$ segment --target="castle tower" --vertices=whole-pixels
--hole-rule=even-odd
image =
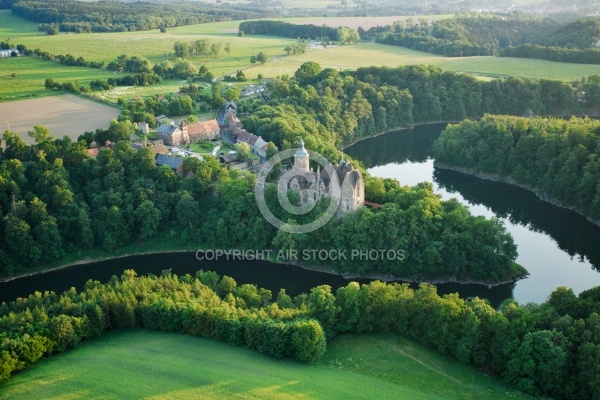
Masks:
[[[294,155],[294,169],[305,172],[309,172],[309,155],[304,146],[303,140],[301,138],[298,149]]]

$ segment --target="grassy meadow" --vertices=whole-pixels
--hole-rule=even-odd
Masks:
[[[79,85],[88,85],[90,81],[98,79],[106,80],[109,76],[106,70],[72,66],[68,66],[53,62],[31,57],[14,57],[0,59],[0,101],[13,100],[29,97],[32,95],[37,96],[53,95],[55,92],[45,90],[44,84],[46,78],[51,78],[59,82],[72,81],[77,81]]]
[[[79,399],[162,398],[185,399],[208,398],[269,398],[276,399],[317,398],[338,399],[357,398],[374,399],[499,399],[530,398],[507,387],[498,380],[452,359],[393,335],[349,335],[340,337],[331,343],[324,359],[317,365],[306,365],[287,360],[276,360],[252,351],[209,340],[176,334],[132,330],[107,334],[66,353],[51,358],[17,375],[0,385],[0,399]]]
[[[173,44],[178,41],[187,42],[204,39],[222,43],[223,48],[217,58],[199,56],[191,59],[196,65],[206,65],[215,76],[222,76],[243,69],[248,79],[255,79],[260,74],[269,79],[286,74],[291,75],[306,61],[316,61],[322,66],[343,70],[374,65],[392,67],[415,64],[431,64],[446,70],[473,75],[481,79],[512,76],[537,79],[552,79],[569,80],[578,79],[585,75],[600,74],[600,65],[573,64],[527,59],[488,57],[445,58],[441,56],[400,47],[369,43],[361,43],[345,46],[331,46],[325,49],[309,49],[305,54],[286,56],[283,48],[293,43],[294,39],[257,35],[237,36],[239,21],[233,21],[185,26],[169,29],[165,34],[158,31],[86,34],[64,34],[53,36],[39,35],[35,24],[14,16],[8,11],[0,11],[0,34],[32,49],[37,48],[56,54],[71,54],[76,57],[83,56],[86,60],[110,62],[122,54],[141,55],[156,63],[168,59],[174,59]],[[77,80],[80,85],[87,85],[92,79],[107,79],[107,72],[95,69],[65,66],[56,63],[27,57],[16,59],[0,59],[0,99],[11,100],[25,97],[33,93],[37,96],[48,95],[43,89],[44,80],[49,77],[59,81]],[[181,81],[174,81],[147,88],[125,88],[106,95],[108,99],[177,91]],[[291,22],[337,25],[364,25],[371,20],[394,19],[406,17],[385,17],[368,19],[364,17],[343,18],[309,18],[283,19]],[[272,59],[264,65],[250,63],[250,57],[264,51]],[[228,55],[223,49],[228,42],[232,52]],[[435,16],[442,19],[448,16]]]

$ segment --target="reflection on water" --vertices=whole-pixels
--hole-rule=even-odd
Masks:
[[[455,197],[469,208],[472,214],[500,218],[514,238],[519,250],[518,262],[530,272],[530,277],[513,285],[503,285],[491,288],[486,286],[452,284],[438,285],[439,294],[458,292],[464,297],[477,296],[488,298],[493,306],[497,306],[506,298],[513,296],[520,302],[542,302],[558,285],[570,286],[576,293],[600,284],[600,245],[600,229],[575,213],[541,201],[531,192],[504,184],[479,179],[450,171],[435,170],[431,156],[433,143],[445,125],[430,125],[408,130],[395,132],[360,142],[345,151],[354,158],[362,161],[373,176],[397,178],[401,183],[412,185],[424,181],[433,182],[436,192],[446,199]],[[232,276],[239,284],[250,283],[269,289],[275,294],[283,287],[291,295],[307,292],[313,287],[323,284],[330,285],[334,290],[350,281],[339,276],[304,270],[297,267],[260,261],[198,262],[192,253],[168,253],[163,254],[134,256],[73,267],[0,284],[0,301],[6,301],[38,291],[52,290],[58,293],[73,286],[80,290],[88,279],[107,282],[113,274],[120,276],[125,269],[134,269],[140,274],[160,274],[162,270],[170,268],[178,275],[193,274],[199,269],[214,270],[219,274]],[[353,280],[366,283],[367,279]]]
[[[181,276],[188,273],[193,275],[200,269],[216,271],[219,275],[227,275],[233,277],[239,285],[249,283],[271,290],[275,297],[280,288],[285,288],[287,294],[292,296],[309,292],[311,288],[325,284],[331,286],[334,291],[352,281],[368,283],[370,279],[346,279],[341,276],[306,270],[298,267],[262,261],[197,261],[193,252],[181,252],[132,256],[124,258],[96,262],[84,265],[79,265],[34,276],[22,278],[0,284],[0,301],[10,301],[37,291],[50,291],[61,292],[72,287],[81,290],[89,279],[107,282],[113,275],[120,276],[125,269],[133,269],[140,275],[152,274],[160,275],[163,270],[171,268],[173,273]],[[460,291],[465,296],[482,296],[482,286],[449,284],[438,286],[438,292],[442,294]],[[511,287],[506,285],[485,291],[492,305],[497,306],[510,295]]]
[[[400,183],[412,185],[424,181],[432,182],[437,193],[445,199],[455,197],[469,208],[472,214],[498,218],[502,220],[518,246],[519,256],[517,261],[530,272],[530,277],[517,283],[514,289],[514,297],[521,302],[540,302],[545,300],[552,290],[559,286],[569,286],[577,293],[600,284],[600,245],[600,228],[590,223],[583,217],[569,210],[553,206],[538,199],[533,193],[520,188],[501,183],[484,180],[451,171],[433,169],[432,144],[445,125],[428,125],[405,131],[399,131],[360,142],[346,150],[349,155],[363,161],[372,175],[399,179]],[[398,156],[393,157],[393,148]]]

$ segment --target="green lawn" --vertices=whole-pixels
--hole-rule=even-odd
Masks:
[[[37,26],[39,24],[20,17],[14,16],[11,10],[0,10],[0,40],[5,41],[10,38],[13,44],[19,44],[22,42],[18,38],[25,36],[39,35]]]
[[[375,399],[503,399],[528,398],[475,369],[392,335],[350,335],[339,338],[332,342],[324,360],[316,366],[272,359],[252,351],[204,339],[180,335],[137,330],[124,332],[111,333],[82,345],[77,349],[46,360],[12,378],[0,386],[0,399],[83,399],[162,398],[185,399],[210,398],[315,398],[338,399],[356,398]]]
[[[33,94],[37,96],[41,96],[54,94],[57,92],[49,92],[45,91],[44,84],[46,78],[51,78],[60,82],[71,81],[76,81],[81,85],[88,85],[90,81],[98,79],[106,80],[109,76],[105,70],[82,67],[67,66],[61,64],[32,57],[13,57],[0,59],[0,100],[8,100],[16,98],[23,97]],[[14,72],[15,76],[11,76]]]

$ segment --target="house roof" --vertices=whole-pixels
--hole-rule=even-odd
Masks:
[[[87,149],[87,152],[89,156],[93,157],[97,157],[98,153],[99,155],[100,148],[96,148]]]
[[[230,163],[238,159],[238,155],[237,153],[235,154],[229,154],[221,155],[220,158],[221,161],[226,163]]]
[[[156,165],[163,166],[161,165],[166,165],[170,167],[171,169],[176,170],[182,165],[183,161],[181,158],[178,158],[166,155],[161,154],[157,154],[156,157]]]
[[[219,125],[216,119],[211,120],[189,124],[187,125],[188,133],[191,136],[198,135],[215,132],[221,131]]]
[[[158,135],[159,134],[168,135],[172,135],[180,128],[176,126],[166,124],[162,124],[157,130]]]

